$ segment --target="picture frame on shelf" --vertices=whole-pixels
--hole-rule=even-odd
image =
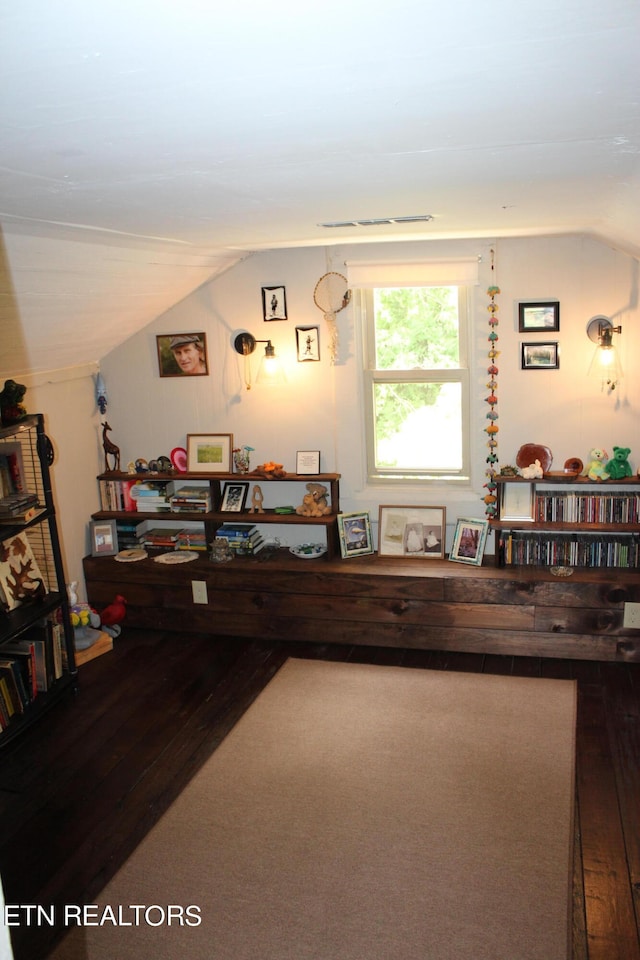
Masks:
[[[160,335],[156,336],[159,372],[161,378],[175,377],[180,378],[187,378],[191,376],[208,376],[208,365],[206,341],[206,335],[203,331],[194,333],[177,333]]]
[[[266,286],[261,288],[262,292],[263,321],[287,321],[286,291],[284,286]]]
[[[378,555],[391,558],[395,557],[403,559],[444,559],[445,553],[446,523],[446,508],[442,506],[381,505],[379,508],[378,541]]]
[[[370,519],[367,512],[361,513],[338,514],[337,518],[341,555],[343,559],[374,553],[371,530]]]
[[[94,557],[114,556],[119,550],[118,543],[117,526],[115,518],[108,520],[90,521],[91,554]]]
[[[544,342],[521,342],[521,369],[526,370],[544,370],[559,369],[560,362],[559,355],[559,345],[557,341],[548,341]]]
[[[218,434],[187,434],[187,472],[196,473],[232,473],[232,465],[233,435],[226,433]]]
[[[320,473],[320,451],[297,451],[296,458],[296,473],[299,475],[316,475]]]
[[[560,330],[560,306],[559,301],[529,302],[524,301],[518,303],[518,312],[519,332],[554,332]]]
[[[224,484],[220,508],[220,512],[240,512],[244,511],[249,488],[249,482],[239,481],[231,481]]]
[[[296,328],[297,358],[298,362],[314,362],[320,360],[319,336],[319,326],[300,326]]]
[[[456,525],[452,547],[449,557],[450,560],[479,566],[482,564],[489,524],[488,520],[484,520],[472,518],[458,518]]]
[[[508,521],[529,522],[534,522],[535,490],[535,484],[527,482],[502,483],[500,494],[500,520]]]

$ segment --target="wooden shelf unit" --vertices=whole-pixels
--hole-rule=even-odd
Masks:
[[[496,537],[495,560],[497,566],[522,565],[564,566],[627,569],[640,569],[640,480],[637,476],[618,481],[612,480],[596,482],[582,476],[567,480],[550,477],[532,480],[498,476],[498,516],[489,523]],[[504,516],[506,487],[513,485],[526,486],[530,491],[531,519]],[[529,499],[528,495],[520,498],[523,504]]]
[[[209,474],[203,473],[139,474],[135,475],[119,472],[111,472],[98,475],[98,482],[108,480],[119,482],[138,480],[145,482],[179,484],[196,481],[206,481],[210,486],[213,506],[219,508],[222,501],[222,490],[225,483],[247,483],[260,486],[265,496],[270,486],[283,483],[303,485],[297,501],[301,502],[305,483],[319,483],[327,486],[331,513],[321,517],[307,517],[296,514],[286,514],[276,513],[274,508],[264,508],[264,513],[222,511],[215,509],[208,513],[127,511],[99,510],[91,516],[95,520],[113,519],[130,521],[135,518],[178,524],[182,522],[200,522],[204,524],[207,542],[211,542],[221,524],[229,522],[294,525],[323,528],[326,532],[328,558],[338,557],[340,553],[336,518],[340,511],[339,496],[340,473],[326,473],[312,475],[290,474],[272,479],[254,474],[224,473]]]

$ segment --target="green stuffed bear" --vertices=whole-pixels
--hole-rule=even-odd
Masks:
[[[613,448],[613,456],[609,461],[607,465],[607,471],[611,479],[621,480],[632,476],[632,469],[627,459],[630,453],[630,448],[626,448],[615,446]]]

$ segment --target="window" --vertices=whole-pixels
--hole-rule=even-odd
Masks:
[[[469,479],[469,447],[468,288],[463,285],[417,286],[376,287],[359,291],[364,324],[364,382],[368,475],[372,480],[399,479]]]

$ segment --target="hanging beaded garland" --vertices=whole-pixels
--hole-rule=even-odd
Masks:
[[[494,283],[495,259],[494,251],[491,249],[491,260],[492,282],[487,291],[490,301],[488,305],[489,317],[488,354],[489,364],[487,371],[490,378],[486,385],[490,395],[485,398],[490,408],[486,418],[489,422],[485,430],[488,436],[488,444],[489,453],[486,459],[487,467],[486,472],[487,482],[483,485],[487,492],[483,498],[487,517],[494,517],[497,513],[497,500],[496,465],[498,461],[498,456],[497,452],[498,444],[497,436],[499,429],[497,422],[499,416],[497,411],[498,399],[497,393],[498,385],[497,377],[499,372],[494,360],[500,355],[496,347],[499,337],[496,329],[499,322],[497,314],[499,309],[495,299],[500,292],[499,287]]]

